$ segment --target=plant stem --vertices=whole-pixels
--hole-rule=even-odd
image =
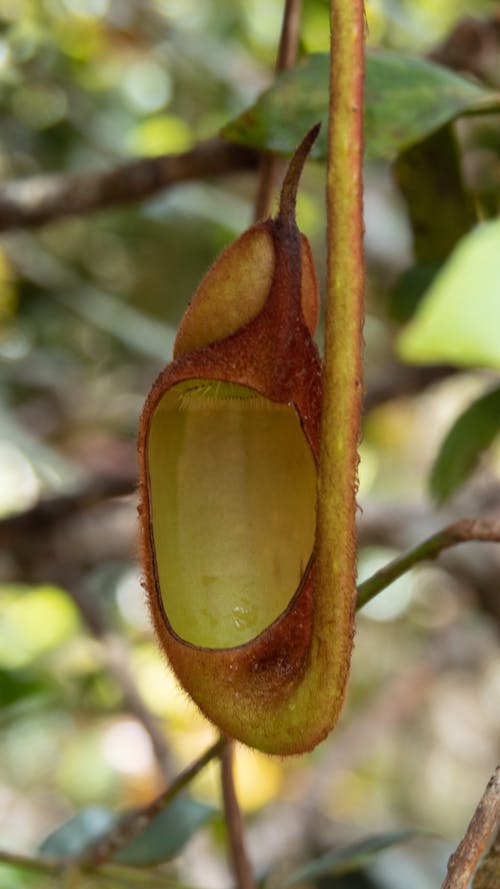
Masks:
[[[446,527],[404,554],[396,558],[369,578],[358,585],[357,609],[362,607],[390,584],[420,562],[433,559],[442,551],[455,545],[469,541],[492,542],[500,542],[500,520],[463,519]]]
[[[299,38],[301,9],[303,0],[285,0],[285,4],[280,41],[275,69],[276,73],[291,67],[295,63]],[[280,173],[282,162],[281,158],[271,153],[267,153],[262,157],[259,169],[259,180],[258,191],[255,204],[255,221],[264,218],[269,214],[273,191]]]
[[[153,819],[160,812],[190,783],[207,764],[221,753],[228,742],[223,736],[182,772],[178,776],[167,789],[148,805],[125,816],[103,837],[89,848],[78,862],[84,867],[96,868],[109,859],[130,842],[134,836],[143,831]]]
[[[500,818],[495,835],[474,876],[473,889],[490,889],[491,886],[500,885]]]
[[[221,777],[225,817],[228,833],[231,857],[236,884],[239,889],[254,889],[255,885],[249,860],[247,855],[244,838],[244,825],[234,786],[233,762],[234,748],[233,742],[228,742],[220,754],[221,764]]]
[[[0,864],[4,864],[25,870],[36,872],[56,875],[62,873],[65,868],[65,861],[56,858],[44,857],[33,857],[18,853],[10,852],[6,850],[0,850]]]
[[[321,445],[318,488],[317,543],[317,588],[331,591],[325,600],[322,612],[315,617],[337,638],[329,669],[335,675],[328,679],[328,686],[335,688],[337,714],[342,704],[348,673],[352,644],[355,597],[356,532],[355,526],[358,455],[357,451],[360,432],[362,387],[362,332],[365,274],[364,270],[362,196],[364,45],[364,12],[362,0],[331,0],[331,55],[327,185],[327,287]]]
[[[0,190],[0,232],[20,228],[33,228],[67,216],[81,216],[103,209],[143,200],[177,183],[243,170],[254,169],[257,165],[257,152],[217,139],[212,139],[178,155],[163,155],[155,157],[135,159],[111,169],[91,171],[74,175],[39,175],[19,181],[7,182]]]
[[[448,862],[447,875],[442,885],[442,889],[467,889],[479,860],[500,820],[500,765],[491,778],[472,818],[464,837]]]

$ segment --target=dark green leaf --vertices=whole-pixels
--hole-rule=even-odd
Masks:
[[[500,386],[488,392],[470,405],[459,417],[448,432],[441,446],[430,476],[430,488],[435,499],[440,502],[448,498],[473,470],[481,451],[488,447],[500,430]]]
[[[172,858],[180,852],[183,847],[199,828],[206,824],[213,816],[215,811],[212,807],[185,796],[174,799],[167,808],[162,811],[141,834],[134,838],[130,844],[115,856],[115,860],[124,864],[135,865],[153,865]]]
[[[413,235],[413,250],[416,261],[428,265],[445,260],[461,237],[477,223],[477,216],[472,196],[465,190],[461,172],[460,157],[455,137],[450,125],[446,125],[421,142],[402,152],[396,161],[393,170],[395,179],[406,203]]]
[[[0,667],[0,709],[3,713],[6,708],[13,705],[26,698],[37,697],[42,695],[49,696],[52,692],[49,681],[45,681],[41,678],[36,678],[29,670],[8,670]]]
[[[197,830],[213,816],[215,811],[212,807],[183,795],[175,799],[153,819],[151,823],[124,848],[115,855],[113,860],[128,865],[153,865],[174,857]],[[117,821],[109,810],[99,807],[88,807],[70,819],[45,839],[40,848],[41,853],[52,856],[79,855],[111,829]]]
[[[40,846],[40,852],[49,856],[60,857],[78,855],[82,853],[89,845],[97,840],[111,828],[115,820],[113,814],[103,807],[93,806],[82,810],[65,822],[46,838]]]
[[[366,152],[369,158],[393,159],[400,151],[423,140],[431,133],[463,113],[500,108],[500,96],[478,86],[440,66],[425,60],[384,50],[370,50],[367,55],[365,128]],[[309,128],[320,120],[324,124],[312,155],[320,159],[326,156],[329,72],[329,54],[310,54],[293,68],[280,74],[271,88],[262,94],[254,105],[224,128],[222,135],[244,144],[285,154],[291,153]]]
[[[387,308],[388,314],[390,319],[400,324],[408,322],[413,316],[423,296],[430,286],[441,265],[437,264],[416,264],[404,271],[397,280],[390,293]]]
[[[325,853],[301,866],[287,876],[277,885],[277,889],[287,889],[300,883],[314,880],[324,876],[339,876],[364,867],[377,853],[413,838],[419,834],[413,830],[403,830],[369,837],[351,844],[341,849]]]

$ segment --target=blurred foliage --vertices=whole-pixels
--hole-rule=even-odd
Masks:
[[[392,159],[404,150],[422,141],[430,134],[460,115],[481,110],[499,111],[499,98],[491,91],[485,90],[442,67],[418,58],[411,58],[407,54],[367,49],[366,61],[365,100],[365,154],[369,160]],[[329,65],[329,53],[309,55],[290,70],[280,73],[273,84],[249,110],[223,128],[223,135],[244,144],[276,152],[291,153],[303,133],[320,120],[323,125],[312,155],[322,160],[326,159],[327,139]]]
[[[500,431],[500,388],[497,387],[478,398],[461,414],[451,428],[442,444],[431,472],[430,479],[431,490],[437,501],[445,500],[472,472],[482,451],[488,447]]]
[[[360,467],[360,576],[367,576],[405,547],[465,512],[499,514],[500,456],[495,415],[469,421],[490,389],[498,392],[500,145],[499,114],[455,118],[461,107],[446,107],[444,117],[421,116],[416,140],[400,133],[366,165],[365,217],[368,270],[366,345],[366,389],[383,383],[390,392],[366,415]],[[313,867],[302,877],[308,886],[429,889],[440,883],[447,853],[462,831],[491,771],[499,741],[500,660],[496,643],[499,615],[491,604],[491,586],[497,592],[500,557],[472,548],[460,565],[422,566],[390,587],[360,615],[347,706],[335,734],[308,758],[282,762],[238,747],[235,775],[258,868],[278,881],[310,862],[327,861],[361,837],[423,827],[439,832],[445,842],[422,839],[387,849],[358,873],[337,878]],[[155,375],[170,356],[173,331],[196,285],[216,253],[251,220],[256,178],[248,173],[176,186],[141,204],[48,224],[32,233],[9,232],[0,243],[0,516],[22,513],[45,495],[74,492],[99,474],[135,477],[135,434],[142,403]],[[49,834],[53,837],[90,816],[93,826],[150,800],[164,786],[153,744],[110,666],[110,638],[121,637],[136,686],[167,742],[176,771],[186,765],[212,741],[215,733],[175,685],[152,641],[137,568],[133,497],[77,508],[64,522],[21,529],[0,550],[0,834],[2,847],[33,854]],[[0,0],[1,181],[102,168],[135,156],[182,152],[238,118],[271,85],[283,3],[267,0]],[[498,21],[498,4],[487,0],[373,0],[367,4],[369,44],[402,64],[412,86],[416,71],[435,71],[423,58],[443,42],[464,14]],[[194,780],[183,814],[173,813],[183,855],[150,874],[207,888],[232,885],[223,863],[225,843],[217,769],[212,764]],[[317,258],[320,283],[324,280],[324,168],[316,163],[307,170],[297,212]],[[493,25],[469,72],[467,51],[457,74],[438,73],[474,100],[500,89]],[[300,53],[305,57],[329,48],[327,0],[304,0]],[[398,379],[412,368],[403,362],[450,362],[450,375],[433,386],[401,395]],[[60,885],[57,879],[0,864],[0,884],[7,889]],[[434,490],[454,494],[437,514],[428,493],[432,466]],[[81,609],[82,599],[105,622],[104,638]],[[296,118],[280,124],[292,146]],[[115,871],[113,885],[127,885],[132,874]],[[471,459],[482,449],[482,458],[470,474]]]
[[[500,321],[500,307],[498,299],[498,284],[500,273],[500,256],[498,250],[500,231],[500,220],[496,219],[482,224],[460,242],[447,262],[436,277],[420,302],[412,322],[404,331],[399,341],[399,349],[404,358],[418,362],[449,361],[458,365],[492,367],[500,370],[500,353],[495,332]]]

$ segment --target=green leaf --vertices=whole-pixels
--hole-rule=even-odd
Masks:
[[[150,824],[143,832],[133,839],[131,843],[117,854],[114,859],[124,864],[133,865],[153,865],[175,857],[191,837],[214,816],[216,810],[212,807],[186,796],[175,798]]]
[[[3,669],[0,665],[0,712],[5,713],[6,708],[28,698],[43,696],[51,696],[52,690],[50,682],[40,676],[36,677],[30,670],[9,670]]]
[[[441,446],[430,476],[430,488],[435,499],[440,503],[448,498],[472,471],[481,452],[490,445],[495,437],[500,431],[500,386],[488,392],[470,405],[459,417],[448,432]]]
[[[413,234],[413,252],[418,263],[428,265],[438,263],[446,259],[461,237],[473,228],[478,221],[473,199],[465,188],[462,176],[459,148],[451,125],[447,124],[418,144],[411,147],[400,154],[393,167],[394,178],[405,201]]]
[[[175,799],[152,820],[150,824],[125,847],[114,856],[113,860],[127,865],[146,866],[157,864],[172,858],[179,853],[191,836],[215,814],[216,809],[186,796]],[[49,856],[62,857],[82,854],[88,847],[108,833],[116,823],[116,819],[109,810],[96,806],[84,809],[64,823],[45,839],[40,848],[40,852]]]
[[[312,881],[324,876],[340,876],[362,868],[378,853],[398,844],[405,842],[419,835],[416,830],[403,830],[369,837],[353,843],[341,849],[328,852],[308,862],[288,875],[277,885],[277,889],[287,889],[300,883]]]
[[[387,303],[387,310],[389,318],[401,325],[407,323],[413,317],[420,302],[441,267],[441,263],[425,264],[417,263],[404,271],[396,281],[389,295]]]
[[[366,154],[369,158],[392,159],[402,150],[425,139],[428,135],[463,113],[483,110],[487,111],[500,108],[500,96],[469,81],[432,62],[384,50],[369,50],[367,54],[365,121]],[[324,159],[326,155],[329,73],[329,55],[322,53],[307,56],[293,68],[281,73],[271,87],[261,95],[255,104],[222,130],[222,135],[243,144],[287,154],[292,153],[306,131],[319,120],[324,123],[313,153],[316,158]]]
[[[75,856],[80,855],[92,843],[96,841],[106,833],[113,825],[115,820],[113,814],[103,807],[93,806],[83,809],[60,826],[45,839],[39,847],[39,851],[43,854],[56,857]]]
[[[461,366],[476,366],[500,368],[500,219],[482,224],[461,240],[421,301],[413,319],[400,335],[397,346],[400,357],[411,363],[424,364],[434,362],[446,362]]]

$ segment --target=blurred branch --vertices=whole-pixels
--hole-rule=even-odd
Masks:
[[[465,662],[469,666],[484,656],[482,645],[477,645],[456,626],[433,636],[421,654],[407,665],[402,664],[398,672],[387,678],[371,699],[342,727],[326,743],[323,757],[305,778],[299,776],[298,780],[301,796],[306,799],[308,810],[320,809],[326,793],[331,795],[335,786],[335,775],[359,769],[367,758],[372,757],[388,737],[396,737],[399,728],[413,719],[425,706],[436,678],[448,670],[463,669]],[[367,737],[371,742],[367,746]]]
[[[199,757],[184,770],[178,776],[167,789],[149,804],[124,816],[112,827],[110,831],[87,849],[81,858],[76,859],[74,863],[95,869],[111,858],[121,849],[128,845],[134,837],[143,831],[151,822],[199,773],[212,760],[221,754],[227,743],[227,738],[221,737]]]
[[[285,4],[280,41],[275,69],[276,74],[293,66],[296,60],[300,29],[300,23],[302,0],[285,0]],[[282,159],[271,153],[265,153],[260,161],[258,188],[255,204],[255,221],[264,218],[269,214],[273,190],[282,168],[283,163]]]
[[[42,247],[33,236],[23,233],[4,237],[2,247],[9,261],[23,278],[30,280],[38,287],[45,290],[47,296],[53,299],[94,327],[105,332],[132,350],[164,364],[173,347],[174,329],[158,319],[153,319],[115,295],[105,291],[84,280],[67,265]]]
[[[125,708],[143,727],[149,736],[156,760],[165,781],[169,781],[172,777],[173,765],[171,752],[159,722],[146,704],[132,674],[126,642],[122,638],[110,633],[102,611],[97,602],[75,585],[71,584],[67,590],[68,594],[77,606],[89,630],[100,645],[101,660],[103,668],[111,675],[121,692]]]
[[[498,59],[500,48],[500,12],[498,8],[489,19],[484,20],[466,16],[457,23],[449,35],[427,55],[430,59],[454,70],[461,71],[467,71],[484,80],[498,83]]]
[[[94,506],[112,498],[128,496],[134,492],[137,482],[136,476],[100,476],[90,480],[85,486],[73,491],[44,498],[26,511],[0,519],[0,548],[10,548],[21,538],[33,535],[46,535],[55,527],[63,523],[71,516],[86,511]]]
[[[84,873],[94,874],[94,869],[90,867],[75,866],[72,861],[68,862],[68,859],[43,856],[38,857],[15,853],[0,849],[0,863],[20,869],[33,872],[71,880],[72,875],[75,880],[75,885],[80,885],[78,878]],[[112,880],[114,885],[121,883],[125,885],[138,885],[143,889],[157,887],[165,888],[168,882],[169,889],[190,889],[186,885],[180,883],[169,876],[167,883],[164,874],[156,874],[151,871],[112,863],[108,863],[98,870],[100,880],[107,879]],[[60,885],[74,885],[70,881]]]
[[[0,231],[22,228],[33,228],[63,217],[88,214],[94,211],[142,200],[178,183],[255,168],[258,163],[258,153],[215,137],[179,155],[165,155],[149,158],[139,158],[111,169],[96,170],[75,175],[43,175],[6,183],[0,190]],[[500,39],[500,20],[497,14],[487,21],[477,21],[469,17],[462,20],[447,39],[433,50],[429,57],[449,67],[484,76],[485,59],[494,60],[497,56]],[[298,34],[301,0],[287,0],[276,70],[282,70],[294,63]],[[266,215],[274,174],[274,159],[270,157],[263,160],[263,169],[270,168],[261,187],[262,195],[259,200],[259,216]]]
[[[65,858],[36,858],[0,850],[0,862],[25,869],[52,874],[60,874],[75,869],[80,872],[93,872],[106,863],[106,870],[111,874],[115,867],[107,862],[121,849],[130,843],[133,838],[144,830],[150,823],[199,773],[211,760],[221,755],[228,742],[226,738],[221,737],[188,767],[171,783],[170,787],[149,804],[124,816],[112,827],[110,831],[88,847],[81,856]],[[141,873],[141,882],[146,883],[145,875]]]
[[[221,763],[221,777],[225,818],[228,834],[231,856],[237,889],[254,889],[255,885],[245,845],[243,820],[237,798],[234,783],[233,762],[234,744],[230,740],[222,750],[220,755]]]
[[[415,366],[393,363],[389,368],[377,377],[373,381],[367,388],[364,403],[364,412],[366,413],[384,403],[398,397],[407,397],[418,394],[430,386],[440,382],[459,372],[459,368],[449,365],[437,365]]]
[[[491,889],[491,887],[500,885],[500,824],[499,824],[494,838],[479,867],[476,872],[473,883],[473,889]]]
[[[449,859],[446,877],[442,885],[442,889],[467,889],[478,862],[486,847],[500,819],[500,767],[497,767],[486,788],[464,836],[457,849]]]
[[[67,494],[57,495],[42,501],[23,513],[0,520],[0,546],[14,556],[21,552],[23,561],[28,555],[36,560],[39,550],[31,543],[40,539],[46,556],[51,564],[50,573],[42,572],[53,581],[60,583],[75,603],[87,627],[100,646],[102,664],[120,689],[125,707],[144,728],[149,736],[157,763],[165,780],[169,780],[172,773],[172,759],[169,747],[158,722],[145,703],[131,672],[126,644],[122,639],[110,633],[108,625],[99,603],[82,589],[77,565],[73,565],[72,576],[65,577],[65,566],[50,558],[50,537],[58,538],[57,529],[64,525],[71,516],[83,514],[103,501],[116,497],[126,496],[133,492],[136,481],[134,477],[100,477],[91,481],[84,487]]]
[[[500,542],[500,520],[462,519],[430,537],[422,543],[394,560],[358,586],[357,608],[359,609],[390,584],[420,562],[436,558],[443,550],[461,543],[470,541],[493,542]]]
[[[189,151],[179,154],[137,159],[109,170],[96,170],[76,175],[38,176],[25,180],[8,182],[0,191],[0,232],[18,228],[33,228],[62,217],[87,214],[93,211],[141,200],[178,183],[255,168],[257,161],[256,152],[216,138],[199,144]]]
[[[54,875],[60,874],[64,871],[66,866],[64,860],[50,857],[33,857],[0,849],[0,863],[10,865],[25,870],[41,873],[53,874]]]

